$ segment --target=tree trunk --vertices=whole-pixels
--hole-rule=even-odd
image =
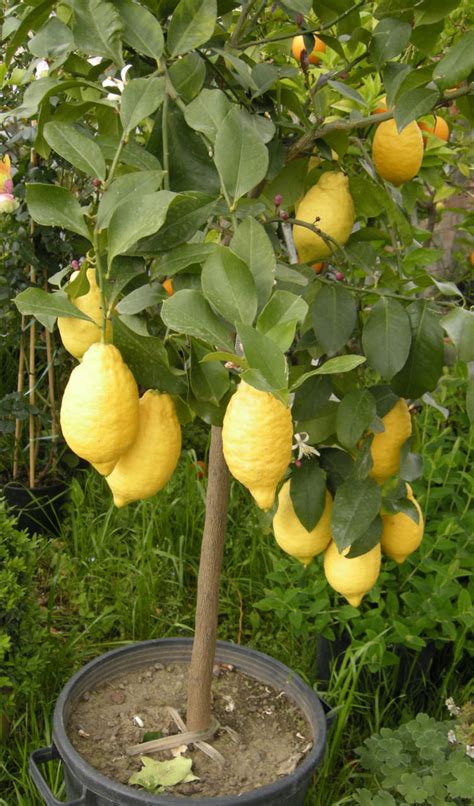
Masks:
[[[205,524],[203,535],[199,568],[194,643],[189,672],[187,712],[187,729],[191,731],[207,729],[211,722],[211,686],[217,636],[218,606],[219,586],[226,529],[230,482],[229,472],[222,452],[222,431],[220,427],[212,426],[209,458]]]

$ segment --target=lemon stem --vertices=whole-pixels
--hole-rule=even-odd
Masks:
[[[199,568],[194,640],[188,680],[187,727],[190,731],[207,729],[211,723],[211,688],[216,647],[218,615],[219,587],[225,539],[230,483],[230,475],[224,458],[222,446],[222,428],[212,425],[209,457],[205,523],[204,527]]]

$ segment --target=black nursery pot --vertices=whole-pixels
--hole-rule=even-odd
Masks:
[[[60,515],[67,498],[69,486],[66,482],[59,481],[47,486],[32,489],[18,482],[8,482],[2,490],[10,512],[18,518],[18,529],[27,531],[31,535],[36,533],[58,535],[61,527]]]
[[[59,806],[60,802],[53,796],[39,770],[39,765],[53,759],[62,759],[69,806],[183,806],[187,803],[199,806],[229,806],[234,803],[249,806],[302,806],[311,778],[323,755],[326,741],[326,720],[322,703],[313,690],[296,674],[277,660],[257,651],[223,642],[218,642],[216,662],[231,664],[240,671],[262,682],[272,685],[282,691],[298,706],[310,725],[313,736],[313,747],[293,773],[270,784],[238,796],[227,796],[212,798],[192,798],[169,795],[154,795],[119,783],[107,778],[83,760],[68,739],[66,729],[73,705],[86,691],[119,674],[157,663],[168,665],[176,663],[190,663],[192,647],[192,638],[153,640],[121,648],[102,655],[85,666],[66,684],[57,701],[53,721],[53,746],[34,751],[30,758],[30,774],[47,806]]]

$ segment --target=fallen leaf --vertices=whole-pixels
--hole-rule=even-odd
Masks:
[[[129,783],[141,786],[153,792],[159,792],[166,788],[182,783],[198,780],[199,779],[191,773],[192,759],[180,756],[167,761],[158,761],[146,756],[142,756],[141,761],[144,767],[138,772],[133,774],[129,779]]]

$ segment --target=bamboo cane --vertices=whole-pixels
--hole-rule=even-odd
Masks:
[[[21,320],[21,326],[20,345],[18,369],[17,390],[18,395],[22,394],[24,390],[25,351],[24,346],[24,334],[26,323],[25,316],[22,315]],[[19,466],[20,441],[22,429],[22,420],[17,417],[15,424],[14,446],[13,467],[13,479],[18,478]]]

